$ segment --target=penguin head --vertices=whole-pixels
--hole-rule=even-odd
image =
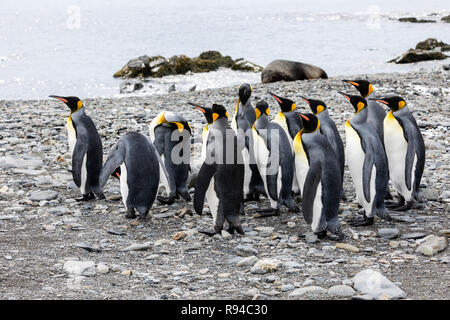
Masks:
[[[281,97],[278,96],[273,93],[269,92],[269,94],[273,96],[273,97],[278,103],[279,104],[282,111],[283,112],[290,112],[295,110],[296,109],[296,105],[295,102],[289,99]]]
[[[355,114],[366,108],[367,104],[367,101],[361,96],[353,95],[349,95],[345,93],[338,91],[338,93],[340,93],[342,95],[351,103],[355,110]]]
[[[213,121],[213,112],[212,108],[205,107],[189,102],[187,103],[191,105],[201,111],[204,115],[206,119],[208,124],[211,124]]]
[[[52,95],[49,96],[49,97],[58,99],[59,100],[63,102],[70,108],[71,112],[71,113],[75,112],[79,110],[83,107],[83,103],[79,98],[74,96],[64,97]]]
[[[222,118],[227,118],[227,120],[229,116],[228,113],[223,105],[213,104],[212,107],[212,115],[213,121],[217,121],[215,120]]]
[[[311,133],[315,131],[320,128],[320,122],[318,118],[313,114],[309,113],[305,114],[299,113],[298,114],[302,121],[303,127],[303,133]]]
[[[393,97],[389,97],[378,99],[371,99],[369,100],[374,100],[381,103],[387,105],[393,112],[400,110],[406,106],[406,102],[402,97],[398,96],[391,96]]]
[[[360,92],[361,96],[365,98],[370,95],[373,91],[374,90],[372,85],[369,81],[365,80],[341,80],[352,85]]]
[[[302,96],[300,97],[309,105],[311,110],[315,115],[319,114],[323,111],[327,109],[327,107],[325,103],[323,101],[314,99],[308,99]]]
[[[241,85],[239,89],[239,101],[244,105],[246,104],[250,97],[252,93],[252,87],[250,84],[246,83],[245,83]]]
[[[256,119],[258,119],[261,115],[266,114],[264,115],[269,116],[270,113],[268,104],[266,101],[262,100],[261,100],[259,101],[258,101],[255,107]]]
[[[166,123],[172,126],[177,128],[180,132],[180,134],[183,130],[187,130],[190,134],[191,132],[191,128],[189,124],[185,118],[173,112],[163,112],[160,116],[158,120],[158,124]]]

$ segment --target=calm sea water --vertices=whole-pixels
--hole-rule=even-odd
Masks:
[[[262,66],[279,57],[314,64],[326,70],[329,76],[398,71],[408,71],[423,67],[442,65],[443,61],[408,65],[395,65],[385,63],[425,38],[434,37],[450,44],[450,24],[440,23],[415,24],[398,22],[395,18],[412,15],[420,17],[436,13],[435,19],[450,13],[449,0],[425,1],[335,1],[293,1],[232,0],[222,1],[206,0],[184,1],[100,0],[1,0],[0,9],[0,99],[42,99],[50,94],[73,95],[84,97],[113,96],[118,94],[120,81],[111,76],[130,59],[144,54],[170,56],[177,54],[196,56],[205,50],[217,50],[234,58],[243,57]],[[197,84],[197,89],[238,84],[242,79],[241,75],[227,72],[209,77],[187,77],[182,81]],[[260,75],[250,75],[244,80],[258,82]]]

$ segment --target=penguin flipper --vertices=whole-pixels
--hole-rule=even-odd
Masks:
[[[86,154],[88,149],[88,145],[86,139],[85,139],[81,136],[82,137],[78,138],[72,156],[72,173],[73,179],[77,187],[81,187],[81,172],[82,170],[83,160]]]
[[[197,214],[201,215],[203,210],[203,206],[206,193],[212,178],[215,174],[217,170],[217,164],[210,164],[204,163],[200,169],[197,178],[194,195],[194,208]]]
[[[314,200],[316,196],[318,185],[321,181],[322,173],[322,168],[320,162],[311,162],[310,167],[305,180],[305,186],[309,186],[304,188],[302,197],[303,201],[302,200],[303,215],[306,222],[311,225],[313,221],[313,213]]]
[[[370,203],[370,185],[371,185],[370,181],[372,177],[372,171],[375,164],[374,153],[373,154],[374,151],[367,152],[366,148],[365,151],[365,156],[363,166],[363,174],[362,178],[363,182],[363,193],[366,200],[366,201]]]
[[[119,141],[113,148],[112,148],[109,154],[107,159],[104,164],[101,171],[99,179],[99,184],[102,189],[111,175],[116,169],[118,167],[124,162],[125,153],[123,147]]]

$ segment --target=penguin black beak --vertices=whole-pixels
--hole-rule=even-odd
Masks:
[[[202,113],[206,113],[205,109],[203,107],[193,103],[189,102],[187,103],[189,104],[201,111]]]
[[[337,92],[342,95],[349,101],[351,100],[349,96],[345,93],[340,91]]]
[[[280,104],[284,103],[283,102],[280,98],[281,97],[279,97],[275,94],[271,92],[267,92]]]
[[[58,99],[59,100],[67,104],[68,102],[68,100],[66,98],[54,95],[50,95],[49,97]]]
[[[351,80],[341,80],[344,82],[351,84],[355,86],[359,86],[360,85],[356,82]]]
[[[308,99],[306,97],[300,96],[309,106],[310,104],[310,103]]]

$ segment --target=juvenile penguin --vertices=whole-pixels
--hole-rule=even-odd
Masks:
[[[267,102],[261,100],[256,105],[255,111],[257,119],[253,125],[253,134],[255,157],[256,162],[263,181],[266,193],[270,201],[271,208],[267,210],[263,210],[261,216],[277,215],[281,206],[283,204],[293,211],[298,213],[299,209],[295,203],[292,194],[292,187],[294,172],[294,161],[291,144],[285,132],[280,125],[269,120],[269,110]]]
[[[372,127],[367,125],[367,119],[368,114],[367,103],[363,97],[339,92],[351,103],[354,108],[355,112],[347,121],[345,126],[346,138],[346,142],[345,155],[356,193],[357,202],[362,206],[365,212],[363,219],[354,221],[353,226],[363,226],[372,225],[374,221],[374,216],[377,215],[381,218],[387,220],[392,220],[385,207],[384,200],[387,191],[388,181],[389,180],[387,158],[382,144],[376,132]]]
[[[362,97],[365,98],[368,104],[367,108],[368,110],[367,121],[375,130],[383,143],[384,143],[383,132],[383,122],[386,115],[385,110],[381,107],[374,101],[370,100],[374,95],[374,90],[373,86],[369,81],[365,80],[343,80],[343,81],[352,85],[357,89]]]
[[[295,102],[289,99],[281,97],[269,92],[272,96],[278,103],[281,109],[281,111],[275,117],[273,121],[280,125],[282,127],[286,134],[290,143],[291,147],[293,146],[293,140],[297,134],[302,128],[302,123],[298,116],[294,111],[296,108]],[[292,191],[293,189],[294,194],[300,194],[300,188],[296,177],[294,174],[293,185]]]
[[[330,144],[336,155],[338,160],[342,181],[343,181],[344,170],[345,160],[345,155],[344,146],[340,135],[335,123],[331,118],[329,114],[328,109],[326,105],[323,101],[314,99],[309,99],[305,97],[301,98],[309,105],[311,110],[316,117],[320,120],[320,126],[319,130],[326,138]],[[341,197],[345,200],[344,192]]]
[[[303,121],[303,129],[299,131],[294,140],[294,147],[296,175],[299,181],[302,194],[302,206],[304,219],[311,227],[313,232],[321,238],[325,237],[328,231],[338,236],[339,240],[344,237],[338,218],[338,213],[340,201],[340,195],[342,191],[342,178],[339,169],[339,160],[335,157],[329,155],[333,153],[332,146],[324,135],[320,133],[321,121],[313,114],[299,114],[298,115]]]
[[[116,145],[112,148],[102,169],[100,177],[100,184],[103,188],[111,174],[120,180],[120,187],[123,203],[127,211],[126,218],[136,218],[136,210],[140,218],[145,218],[152,206],[156,197],[158,191],[160,176],[160,170],[158,158],[154,147],[146,136],[136,132],[129,132],[120,138]]]
[[[419,188],[424,168],[425,160],[425,147],[423,137],[415,119],[409,110],[404,99],[398,96],[377,99],[375,100],[388,106],[390,110],[384,120],[384,143],[388,160],[390,178],[394,187],[400,196],[400,202],[395,204],[391,210],[400,211],[411,209],[415,201],[419,201]]]
[[[205,196],[213,218],[214,231],[200,231],[209,235],[213,235],[221,232],[224,222],[227,221],[229,225],[228,231],[233,234],[235,229],[239,234],[244,234],[239,218],[240,210],[243,203],[244,166],[241,152],[239,152],[237,144],[237,138],[235,133],[228,124],[228,114],[223,106],[215,104],[212,106],[214,122],[209,126],[209,130],[207,144],[207,154],[204,162],[199,172],[194,193],[194,209],[198,214],[202,214]]]
[[[242,150],[242,155],[245,167],[244,184],[244,198],[246,201],[259,200],[259,194],[264,194],[264,188],[262,180],[255,161],[253,149],[252,126],[256,119],[256,114],[251,102],[252,87],[249,84],[245,83],[239,87],[239,97],[237,103],[235,112],[232,119],[231,126],[237,136],[239,145]]]
[[[67,126],[69,147],[72,157],[72,168],[71,170],[74,182],[80,190],[83,196],[81,199],[75,199],[78,201],[87,201],[95,198],[94,193],[99,199],[104,199],[105,197],[99,185],[99,176],[102,168],[103,156],[102,143],[95,125],[90,117],[86,115],[83,103],[78,97],[64,97],[52,95],[49,97],[55,98],[65,103],[70,109],[70,114],[67,120],[66,128]]]
[[[164,161],[165,168],[168,174],[169,186],[167,186],[164,179],[162,180],[167,192],[167,196],[158,196],[158,200],[166,204],[172,204],[180,195],[185,201],[190,201],[191,198],[188,192],[187,183],[190,167],[190,151],[191,127],[185,118],[173,112],[167,111],[162,111],[152,121],[149,126],[151,141],[161,157]],[[174,187],[171,190],[170,185]]]

